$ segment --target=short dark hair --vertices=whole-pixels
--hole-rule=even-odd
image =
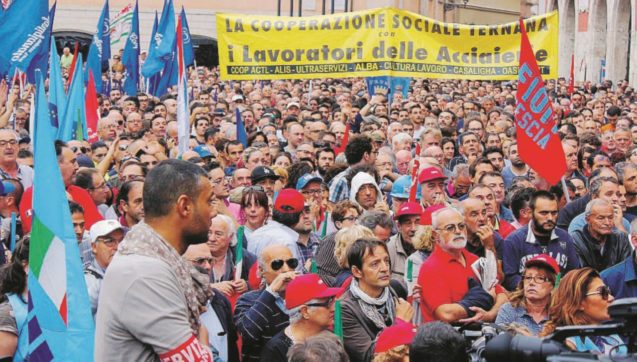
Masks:
[[[71,201],[69,201],[69,205],[70,213],[71,214],[79,213],[84,214],[84,210],[82,206],[79,204],[75,202]]]
[[[500,153],[504,158],[504,154],[501,148],[497,147],[490,147],[486,149],[483,154],[485,157],[493,153]]]
[[[382,247],[388,254],[388,249],[386,243],[375,239],[358,239],[350,246],[347,252],[347,257],[349,268],[356,267],[360,270],[362,270],[363,263],[365,255],[373,254],[374,249],[377,247]]]
[[[479,165],[483,164],[487,164],[493,167],[491,163],[486,157],[482,156],[480,157],[479,157],[469,166],[469,170],[470,176],[473,180],[476,174],[476,169]]]
[[[117,195],[116,200],[113,207],[117,215],[120,216],[119,207],[120,202],[123,201],[127,203],[129,202],[129,194],[133,187],[137,182],[144,184],[144,182],[140,180],[131,180],[124,183],[120,186],[119,191]]]
[[[348,143],[345,149],[345,156],[347,161],[350,166],[359,163],[363,158],[365,153],[371,154],[373,150],[372,141],[368,136],[361,135],[349,139]]]
[[[272,218],[273,220],[291,228],[298,223],[302,214],[302,212],[296,213],[282,213],[276,210],[273,210]]]
[[[103,141],[97,141],[91,145],[91,150],[94,151],[99,148],[108,148],[108,145]]]
[[[466,350],[466,342],[461,334],[448,324],[439,321],[435,321],[420,326],[409,348],[409,352],[410,360],[417,361],[442,362],[465,362],[469,360],[469,356]]]
[[[528,205],[535,190],[534,188],[523,188],[514,192],[511,198],[511,202],[510,204],[512,212],[516,220],[519,219],[520,213],[521,210]]]
[[[192,163],[185,161],[173,159],[169,159],[159,163],[154,169],[149,172],[145,180],[143,194],[143,202],[145,217],[147,220],[168,215],[178,198],[182,195],[186,195],[192,199],[196,199],[201,191],[201,177],[205,178],[207,183],[207,176],[204,170],[200,167]]]
[[[66,143],[62,141],[58,140],[56,140],[54,144],[55,148],[56,156],[59,162],[61,161],[62,153],[63,148],[64,148],[68,147]]]
[[[536,190],[531,197],[529,205],[532,210],[535,210],[536,203],[538,199],[545,199],[558,202],[557,201],[557,197],[552,193],[548,191],[542,190]]]
[[[83,168],[78,170],[74,177],[73,181],[73,185],[74,185],[86,190],[94,188],[93,179],[93,175],[98,173],[97,169],[91,168]]]

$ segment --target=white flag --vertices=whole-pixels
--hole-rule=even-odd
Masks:
[[[133,4],[129,4],[121,10],[110,22],[110,32],[111,48],[123,48],[130,33],[132,24],[132,20],[134,8]]]

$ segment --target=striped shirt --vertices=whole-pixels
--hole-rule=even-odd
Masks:
[[[348,200],[350,196],[349,186],[347,180],[347,176],[352,168],[348,168],[343,171],[337,175],[330,181],[329,186],[329,202],[337,203],[344,200]]]

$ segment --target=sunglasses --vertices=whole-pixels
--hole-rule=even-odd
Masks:
[[[284,263],[288,265],[288,267],[292,269],[296,269],[299,264],[299,263],[298,259],[294,258],[289,258],[291,259],[284,260],[280,259],[276,259],[271,261],[271,267],[273,271],[277,271],[281,269],[283,267]]]
[[[85,147],[79,147],[73,146],[75,147],[71,147],[71,149],[73,153],[77,153],[78,151],[78,150],[82,152],[80,153],[85,153],[89,152],[89,149]]]
[[[316,303],[306,304],[306,306],[311,307],[323,307],[327,308],[331,306],[335,301],[335,299],[334,297],[330,297],[326,302],[320,303]]]
[[[604,300],[608,300],[611,294],[611,291],[609,287],[607,286],[603,286],[599,288],[596,291],[587,293],[586,296],[596,295],[600,295],[600,297]]]

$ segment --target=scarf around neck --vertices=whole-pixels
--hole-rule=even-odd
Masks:
[[[366,317],[370,319],[378,328],[383,329],[387,327],[384,316],[380,313],[379,308],[384,307],[386,308],[388,316],[392,324],[395,318],[395,305],[388,286],[386,287],[378,298],[373,298],[360,289],[358,281],[353,278],[350,287],[350,291],[357,301]]]
[[[131,229],[127,234],[123,242],[119,245],[118,253],[122,255],[142,255],[160,260],[167,264],[175,273],[178,278],[180,288],[183,292],[186,300],[189,313],[189,323],[194,334],[198,336],[199,324],[200,306],[205,306],[211,296],[211,292],[209,286],[209,278],[199,272],[178,254],[179,253],[151,227],[142,221]]]

